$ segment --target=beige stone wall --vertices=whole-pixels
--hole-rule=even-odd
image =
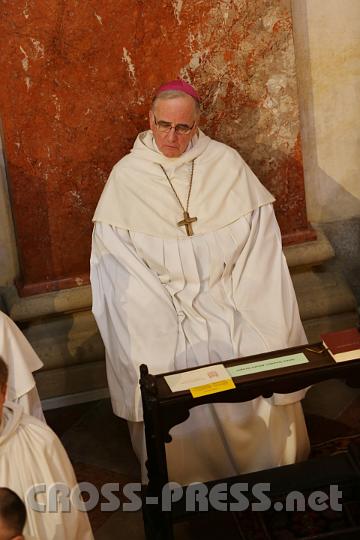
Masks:
[[[292,0],[292,9],[300,107],[308,217],[311,222],[324,222],[351,218],[360,215],[360,0]]]

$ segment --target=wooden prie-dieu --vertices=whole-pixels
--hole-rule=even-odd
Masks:
[[[170,508],[164,508],[161,497],[166,491],[168,479],[165,444],[171,441],[170,428],[188,419],[191,408],[208,403],[233,402],[244,402],[260,396],[269,397],[274,393],[290,393],[328,379],[343,379],[349,386],[360,386],[360,358],[337,364],[320,343],[315,345],[292,348],[224,362],[225,367],[269,359],[296,353],[304,353],[309,362],[288,367],[234,377],[235,389],[193,398],[190,391],[172,392],[164,378],[165,374],[153,375],[149,373],[146,365],[142,364],[140,381],[143,404],[146,441],[148,459],[147,464],[149,483],[143,488],[143,512],[145,532],[147,540],[170,540],[174,538],[173,526],[175,522],[193,517],[196,511],[186,505],[186,497],[178,497],[173,493],[174,501]],[[248,494],[252,493],[251,487],[258,483],[269,483],[271,487],[268,495],[272,501],[278,501],[291,491],[297,490],[303,493],[309,493],[321,489],[326,490],[331,485],[337,485],[342,492],[342,501],[351,500],[360,500],[360,450],[355,444],[345,452],[336,455],[314,458],[301,463],[279,467],[210,482],[205,485],[210,489],[221,482],[229,487],[239,482],[248,483]],[[360,539],[360,525],[352,522],[341,531],[337,531],[335,535],[306,536],[306,538]],[[231,504],[231,495],[227,501]],[[217,510],[209,506],[210,511]]]

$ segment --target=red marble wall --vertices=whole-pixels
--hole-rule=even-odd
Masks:
[[[93,211],[111,168],[131,147],[137,132],[146,128],[148,106],[153,89],[163,81],[181,76],[193,82],[203,97],[204,109],[203,128],[208,134],[237,148],[263,182],[277,198],[276,209],[285,242],[303,241],[314,234],[308,230],[306,217],[292,31],[288,0],[97,0],[2,0],[0,4],[0,35],[2,84],[0,90],[0,105],[4,131],[9,181],[21,269],[19,284],[21,294],[31,294],[84,284],[88,279],[88,267]]]

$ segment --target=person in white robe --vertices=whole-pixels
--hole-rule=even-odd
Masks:
[[[0,357],[0,482],[3,487],[7,487],[12,490],[24,501],[27,512],[27,519],[24,531],[25,538],[34,538],[38,540],[93,540],[93,536],[86,512],[80,511],[75,504],[70,505],[70,511],[62,511],[62,503],[60,502],[57,511],[49,511],[49,506],[44,512],[36,511],[33,507],[33,502],[28,490],[39,484],[45,484],[47,491],[54,483],[59,483],[72,490],[77,484],[73,469],[65,450],[55,433],[43,422],[38,419],[24,413],[22,406],[5,400],[7,371],[5,363]],[[33,497],[39,505],[48,504],[46,491]]]
[[[139,365],[146,363],[152,375],[290,347],[306,343],[293,287],[282,249],[281,236],[272,205],[274,198],[263,186],[235,150],[206,136],[198,127],[199,113],[198,97],[193,87],[182,81],[173,81],[158,90],[150,111],[150,130],[139,134],[130,153],[115,164],[95,211],[90,273],[93,298],[93,312],[105,345],[108,380],[114,414],[128,420],[133,447],[141,462],[143,483],[147,478],[145,467],[146,452],[139,381]],[[172,442],[166,445],[169,479],[184,484],[196,481],[207,481],[270,467],[293,463],[308,457],[309,445],[301,404],[304,390],[295,393],[256,399],[242,404],[215,404],[192,408],[189,420],[171,429]]]
[[[24,335],[15,323],[4,313],[0,310],[0,355],[8,366],[9,372],[7,400],[21,405],[25,412],[38,418],[43,421],[45,421],[40,400],[33,375],[33,373],[43,367],[43,363],[38,356]]]

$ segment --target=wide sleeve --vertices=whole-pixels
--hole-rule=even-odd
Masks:
[[[177,316],[169,293],[160,282],[158,277],[139,256],[131,240],[129,232],[103,223],[96,223],[93,232],[90,272],[93,300],[92,310],[106,349],[107,371],[110,393],[115,414],[131,421],[142,421],[141,399],[139,385],[139,367],[142,363],[147,364],[151,373],[159,373],[173,370],[178,332]]]
[[[249,221],[249,234],[246,242],[234,262],[231,277],[233,299],[238,310],[257,339],[251,339],[248,344],[249,350],[254,354],[307,344],[307,339],[300,318],[297,302],[292,282],[285,258],[282,249],[281,234],[271,205],[266,205],[253,212]],[[304,396],[304,390],[290,394],[274,396],[274,403],[283,404],[296,401]],[[258,350],[254,351],[254,342],[261,343]]]
[[[94,540],[87,513],[80,510],[70,495],[77,484],[73,468],[65,450],[55,433],[42,422],[23,413],[21,419],[12,429],[1,445],[0,476],[2,485],[8,487],[18,494],[25,502],[27,509],[27,520],[24,532],[26,538],[35,538],[39,540]],[[38,504],[44,506],[44,511],[36,511],[31,501],[35,499]],[[44,488],[36,495],[34,491],[35,486]],[[57,499],[53,490],[57,485],[59,489]],[[58,500],[59,506],[53,503]],[[70,503],[67,508],[66,501]],[[48,508],[51,503],[53,508]]]
[[[14,322],[10,318],[0,311],[0,355],[4,360],[8,366],[9,371],[7,399],[11,401],[17,401],[35,388],[35,382],[32,373],[43,366],[42,362],[23,334]]]

